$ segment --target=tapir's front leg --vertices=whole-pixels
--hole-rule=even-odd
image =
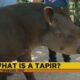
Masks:
[[[19,63],[20,62],[32,62],[31,57],[31,51],[26,51],[25,54],[17,59]],[[29,72],[25,73],[27,72],[24,73],[27,79],[28,80],[36,80],[33,73],[31,72]]]
[[[11,74],[7,72],[0,72],[0,80],[7,80],[7,76]],[[9,62],[11,61],[4,60],[0,60],[0,62]]]
[[[7,80],[7,74],[5,73],[0,73],[0,80]]]

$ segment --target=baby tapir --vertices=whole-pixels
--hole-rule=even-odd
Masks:
[[[51,49],[57,51],[55,52],[66,53],[80,53],[80,28],[76,26],[72,23],[70,19],[56,12],[51,8],[46,5],[37,3],[31,3],[27,4],[20,4],[9,6],[2,8],[0,8],[0,62],[7,61],[11,61],[16,60],[20,62],[27,61],[25,62],[31,61],[31,55],[30,57],[31,50],[35,47],[42,45],[44,45]],[[33,73],[24,73],[26,76],[27,80],[35,80]],[[6,73],[0,73],[0,80],[6,80]]]

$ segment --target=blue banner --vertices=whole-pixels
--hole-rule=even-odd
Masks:
[[[45,0],[45,4],[46,4],[53,7],[67,7],[69,4],[69,0]]]

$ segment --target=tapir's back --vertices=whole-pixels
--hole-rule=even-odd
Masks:
[[[35,29],[39,30],[39,28],[45,29],[46,27],[45,23],[46,23],[44,16],[44,10],[43,12],[45,5],[43,4],[33,3],[35,4],[31,3],[28,4],[24,3],[26,4],[21,4],[13,5],[1,8],[0,11],[0,26],[1,24],[0,29],[2,32],[1,28],[5,27],[6,30],[6,25],[8,25],[7,28],[11,28],[9,27],[13,28],[17,28],[11,24],[15,24],[19,26],[20,29],[20,26],[24,26],[21,28],[25,28],[27,31],[28,29],[27,33],[29,30],[30,28],[30,31],[32,27],[32,31]]]

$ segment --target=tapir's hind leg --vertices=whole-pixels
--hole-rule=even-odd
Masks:
[[[17,59],[18,62],[32,62],[31,57],[31,51],[27,51],[24,53],[26,54],[22,56]],[[26,72],[28,73],[24,73],[27,79],[28,80],[36,80],[33,73],[31,72]]]

